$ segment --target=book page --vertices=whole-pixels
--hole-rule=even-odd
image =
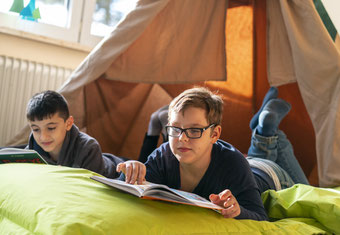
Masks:
[[[142,185],[133,184],[129,184],[123,181],[96,176],[89,177],[90,178],[115,188],[134,195],[143,198],[148,199],[152,199],[168,201],[178,203],[197,206],[207,208],[213,209],[219,211],[224,208],[214,204],[206,199],[198,195],[192,193],[170,188],[168,186],[160,184],[156,184],[145,181]]]
[[[165,200],[168,199],[168,201],[178,202],[180,203],[194,205],[206,208],[214,209],[218,210],[225,209],[221,207],[196,194],[184,191],[171,188],[170,188],[164,185],[158,185],[160,186],[164,186],[166,187],[159,187],[149,188],[145,194],[145,195],[149,197],[153,197]]]
[[[119,180],[96,176],[93,176],[90,178],[100,182],[108,185],[121,190],[132,194],[139,197],[142,197],[143,194],[146,189],[150,187],[148,184],[140,185],[134,184],[134,185],[126,183],[126,182]]]

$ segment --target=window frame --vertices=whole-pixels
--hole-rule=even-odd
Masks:
[[[41,36],[55,40],[59,40],[67,42],[74,43],[84,46],[93,47],[103,38],[98,36],[90,35],[91,26],[92,22],[92,15],[95,9],[96,0],[70,0],[70,4],[69,25],[66,27],[62,27],[44,23],[40,22],[31,21],[22,19],[17,15],[0,12],[0,28],[6,28],[17,31],[21,32],[25,32]]]
[[[96,4],[96,0],[70,0],[70,4],[69,15],[70,19],[68,20],[69,24],[67,27],[62,27],[44,23],[21,19],[18,15],[8,13],[0,12],[0,31],[5,32],[9,29],[17,32],[20,36],[24,32],[40,36],[44,39],[52,41],[61,41],[62,44],[70,43],[81,47],[90,48],[94,48],[104,37],[91,34],[91,30]]]
[[[79,38],[79,43],[83,45],[93,47],[99,43],[102,39],[103,37],[98,36],[94,35],[91,34],[92,18],[93,15],[95,10],[96,4],[96,0],[84,0],[83,16],[82,21]]]

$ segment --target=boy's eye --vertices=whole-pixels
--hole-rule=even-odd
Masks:
[[[176,133],[181,133],[181,129],[179,128],[174,127],[173,126],[172,131]]]
[[[189,135],[195,137],[200,135],[201,133],[201,129],[195,128],[191,128],[187,130],[189,133]]]
[[[200,133],[201,131],[201,129],[195,128],[191,128],[187,130],[190,131],[192,133]]]
[[[38,132],[40,130],[38,129],[32,129],[33,132]]]
[[[48,130],[52,131],[56,129],[56,127],[49,127]]]

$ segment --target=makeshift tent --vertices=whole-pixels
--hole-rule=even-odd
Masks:
[[[219,0],[140,0],[135,9],[124,18],[111,34],[100,42],[73,73],[68,82],[59,90],[69,101],[71,111],[79,127],[98,139],[104,151],[137,160],[151,113],[160,107],[169,103],[171,99],[185,89],[197,85],[203,85],[224,95],[225,103],[222,138],[246,153],[250,142],[251,131],[248,124],[253,114],[260,107],[263,97],[270,85],[279,87],[279,96],[292,104],[292,111],[283,121],[280,127],[292,142],[297,157],[312,184],[317,184],[319,180],[315,177],[318,172],[320,186],[331,186],[340,185],[340,133],[340,56],[335,43],[337,36],[331,37],[317,11],[315,5],[322,6],[321,1],[303,0],[280,0],[276,1],[246,0],[223,1]],[[16,136],[12,143],[26,142],[28,127]]]

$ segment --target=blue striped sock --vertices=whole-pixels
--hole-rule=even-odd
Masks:
[[[258,134],[267,137],[276,135],[278,128],[279,125],[282,119],[287,115],[291,108],[291,105],[287,102],[282,99],[271,99],[264,107],[262,111],[259,116],[258,126],[256,128]]]
[[[259,116],[262,111],[264,107],[267,103],[269,100],[277,98],[278,94],[278,89],[275,87],[270,87],[270,88],[266,94],[264,98],[261,106],[257,113],[253,116],[250,122],[250,127],[252,130],[256,128],[258,124],[258,122]]]

